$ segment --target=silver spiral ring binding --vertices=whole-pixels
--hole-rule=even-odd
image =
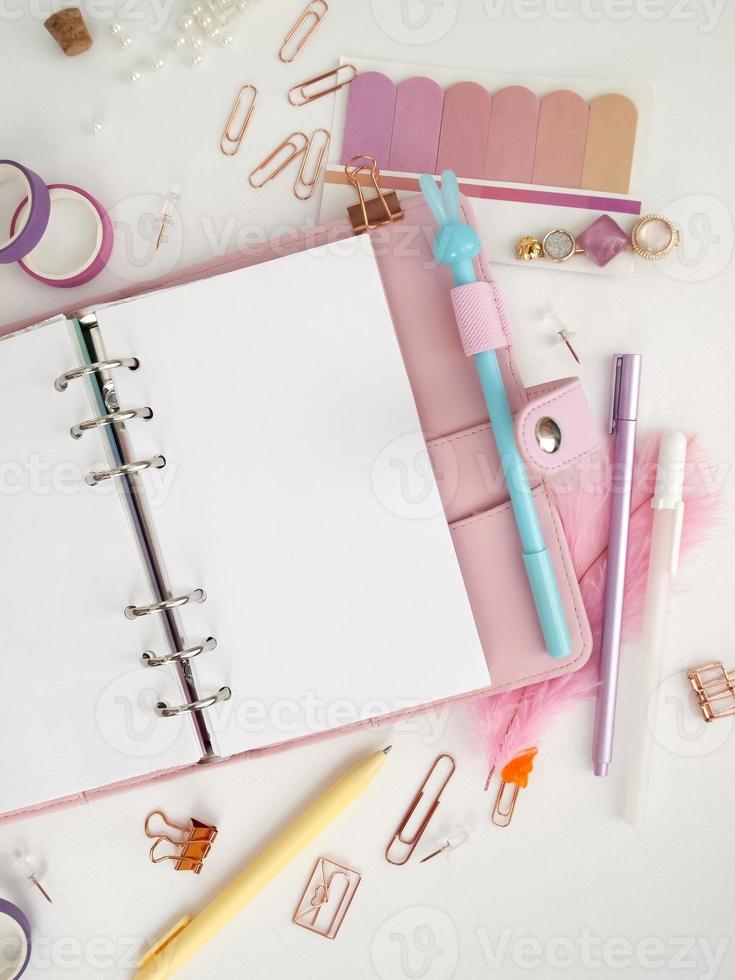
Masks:
[[[134,419],[150,420],[153,416],[153,410],[147,407],[137,409],[121,410],[109,414],[84,421],[72,427],[70,431],[72,438],[77,439],[81,438],[84,432],[113,424],[119,422],[125,422]]]
[[[163,717],[171,717],[194,711],[202,710],[217,703],[229,700],[232,695],[230,687],[222,687],[217,693],[208,697],[200,699],[196,701],[172,707],[165,702],[158,702],[155,709],[157,714]]]
[[[125,608],[124,614],[127,619],[133,619],[185,605],[190,602],[201,603],[206,600],[206,592],[202,589],[196,589],[190,593],[166,599],[158,602],[143,606],[137,606],[131,605]]]
[[[170,654],[158,657],[153,651],[148,651],[144,652],[141,659],[144,666],[155,667],[171,663],[175,663],[190,660],[204,652],[207,652],[215,649],[217,645],[217,640],[213,637],[209,637],[204,643]]]
[[[135,371],[139,366],[139,359],[134,358],[119,358],[100,361],[79,367],[66,372],[57,378],[54,383],[54,387],[57,391],[61,392],[66,390],[70,381],[107,370],[111,370],[121,367],[125,367]]]
[[[159,455],[146,460],[138,461],[126,464],[106,470],[87,473],[86,479],[87,485],[94,486],[103,481],[128,475],[142,471],[151,468],[161,468],[166,465],[165,457]]]

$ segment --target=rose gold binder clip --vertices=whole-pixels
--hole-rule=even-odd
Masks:
[[[178,825],[169,820],[163,811],[157,810],[149,814],[145,822],[145,835],[154,842],[149,851],[150,859],[154,864],[172,860],[176,871],[192,871],[198,875],[217,835],[217,828],[206,824],[192,818],[188,826]],[[156,833],[151,830],[151,823],[158,816],[170,832]],[[170,844],[176,849],[176,853],[156,854],[157,849],[164,842]],[[171,836],[170,831],[178,831],[181,837]]]
[[[285,38],[279,53],[279,57],[282,62],[288,63],[292,62],[322,22],[327,13],[329,8],[326,0],[311,0],[301,14]],[[295,42],[291,51],[291,43]]]
[[[311,136],[300,166],[293,190],[295,196],[301,200],[307,200],[311,198],[318,182],[323,166],[331,135],[326,129],[317,129]]]
[[[419,843],[439,805],[443,793],[456,769],[456,763],[453,757],[446,753],[438,756],[432,765],[423,783],[386,848],[385,857],[389,863],[399,866],[406,864]],[[428,785],[438,783],[439,785],[430,801],[428,809],[423,816],[416,816],[419,806],[426,796]],[[407,849],[400,859],[393,858],[392,853],[397,843]],[[412,822],[418,822],[416,829],[412,830]],[[442,778],[441,769],[446,768],[446,773]]]
[[[257,95],[257,89],[252,85],[244,85],[240,88],[220,141],[220,151],[227,156],[233,156],[238,152],[251,121],[255,106]],[[237,133],[233,136],[232,129],[233,125],[240,114],[242,99],[246,98],[246,107],[244,111],[243,120]]]
[[[304,152],[309,144],[309,139],[303,132],[297,131],[288,136],[262,161],[256,167],[249,176],[249,182],[252,187],[257,189],[261,188],[277,177]]]
[[[722,661],[716,661],[688,671],[687,675],[698,705],[706,722],[709,723],[717,719],[735,715],[735,672],[728,674]]]
[[[502,781],[499,788],[492,814],[492,824],[502,828],[507,827],[511,822],[515,809],[520,789],[527,787],[530,774],[533,768],[533,761],[538,751],[538,748],[532,748],[508,762],[501,772]],[[513,787],[509,792],[508,786]]]
[[[290,89],[288,93],[288,102],[294,106],[303,106],[320,98],[333,93],[352,82],[359,72],[353,64],[344,64],[335,69],[302,82]],[[322,82],[326,82],[328,86],[318,85]],[[330,81],[334,81],[334,85],[329,85]]]
[[[318,858],[298,905],[292,917],[292,922],[316,934],[329,939],[335,938],[344,920],[361,880],[360,874],[324,858]]]
[[[376,160],[372,157],[365,155],[358,155],[351,158],[345,166],[345,174],[356,190],[359,200],[357,204],[348,207],[348,214],[355,234],[374,229],[378,226],[402,219],[404,215],[395,191],[383,192],[378,184],[380,176]],[[363,187],[366,183],[373,186],[375,196],[366,201]]]

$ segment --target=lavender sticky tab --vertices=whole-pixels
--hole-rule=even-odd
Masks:
[[[388,169],[389,165],[396,103],[396,87],[391,79],[379,72],[362,72],[350,83],[341,158],[344,165],[353,157],[359,155],[369,155],[375,159],[379,169]]]

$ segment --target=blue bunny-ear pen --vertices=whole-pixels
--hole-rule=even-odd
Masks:
[[[438,224],[433,250],[437,262],[451,267],[456,288],[451,293],[465,352],[474,360],[479,377],[518,529],[525,567],[547,651],[553,658],[564,658],[572,652],[571,640],[551,556],[546,546],[524,464],[516,445],[513,420],[496,350],[503,343],[502,332],[497,322],[497,311],[491,284],[477,281],[473,261],[480,251],[479,237],[473,228],[462,220],[457,179],[453,171],[444,170],[441,189],[431,175],[422,175],[420,179],[421,190]]]

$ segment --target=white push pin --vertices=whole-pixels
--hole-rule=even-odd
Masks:
[[[17,851],[13,864],[14,869],[24,878],[35,886],[49,903],[53,903],[51,898],[39,879],[39,872],[32,862],[28,855],[24,854],[23,852]]]

